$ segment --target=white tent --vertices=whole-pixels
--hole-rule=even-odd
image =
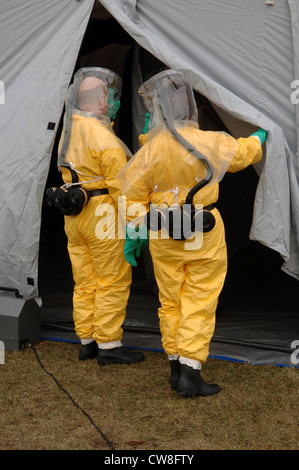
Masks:
[[[199,94],[207,99],[228,130],[236,137],[249,135],[255,128],[262,127],[269,132],[262,162],[255,167],[258,178],[249,237],[281,255],[283,271],[295,279],[299,279],[299,213],[298,128],[299,68],[299,3],[294,0],[269,1],[201,0],[100,0],[54,0],[47,2],[28,0],[23,2],[0,0],[1,15],[0,40],[1,47],[0,64],[0,179],[1,183],[0,204],[0,288],[15,289],[25,298],[39,298],[38,281],[39,277],[38,266],[42,204],[54,144],[57,137],[67,89],[76,66],[81,45],[92,13],[114,18],[137,46],[131,76],[133,95],[133,130],[135,137],[143,127],[141,105],[136,96],[136,90],[142,79],[140,68],[140,50],[146,51],[168,67],[186,70],[194,88]],[[119,62],[115,51],[119,49],[113,43],[105,50]],[[98,37],[107,33],[99,29],[97,33]],[[122,61],[129,48],[124,46]]]

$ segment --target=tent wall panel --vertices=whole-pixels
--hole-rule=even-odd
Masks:
[[[167,66],[187,71],[194,89],[210,100],[213,105],[242,123],[245,137],[247,122],[249,135],[252,126],[261,127],[269,131],[263,162],[256,167],[260,177],[256,193],[252,227],[250,235],[252,240],[256,240],[279,253],[285,261],[283,269],[299,280],[299,223],[298,210],[299,198],[298,187],[296,105],[291,100],[291,86],[298,72],[298,47],[295,40],[298,34],[298,7],[296,2],[284,0],[270,5],[263,1],[229,0],[194,1],[168,0],[114,0],[100,0],[101,4],[110,12],[139,45],[151,53]],[[230,120],[224,123],[234,135],[234,128],[230,129]]]
[[[37,296],[38,254],[42,202],[55,134],[62,112],[65,97],[93,5],[93,0],[76,1],[70,0],[45,2],[30,0],[25,2],[0,0],[1,15],[0,42],[1,46],[0,71],[5,90],[5,103],[0,106],[0,167],[1,181],[0,204],[0,285],[10,288],[17,288],[24,297]]]

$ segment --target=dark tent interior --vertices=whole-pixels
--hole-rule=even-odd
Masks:
[[[298,281],[281,271],[283,261],[279,254],[260,244],[249,239],[249,235],[255,194],[258,177],[253,167],[234,174],[226,174],[220,184],[220,197],[217,205],[225,222],[229,264],[227,277],[219,301],[216,319],[216,328],[210,350],[211,356],[258,363],[271,362],[282,365],[289,362],[292,341],[299,338],[299,296]],[[63,217],[57,208],[48,207],[44,202],[42,214],[39,259],[39,291],[42,302],[42,338],[77,342],[72,317],[72,294],[73,284],[71,266],[67,251],[67,242],[63,226]],[[132,124],[129,118],[132,112],[132,96],[131,81],[134,41],[110,15],[98,4],[91,17],[82,44],[74,72],[82,66],[95,66],[111,68],[123,78],[123,85],[120,110],[113,129],[132,151]],[[133,269],[133,280],[124,328],[124,346],[162,351],[157,311],[159,306],[158,293],[153,273],[149,252],[147,248],[138,261],[138,267]],[[199,114],[199,127],[204,130],[228,130],[206,98],[196,92]],[[60,125],[53,151],[46,187],[59,186],[62,181],[56,165],[58,143],[61,129]],[[146,51],[141,49],[141,65],[144,78],[164,65]]]

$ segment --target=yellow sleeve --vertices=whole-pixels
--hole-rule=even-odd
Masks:
[[[262,157],[262,148],[259,141],[256,137],[251,136],[247,138],[241,138],[237,139],[239,146],[229,167],[227,171],[232,173],[237,172],[244,169],[250,165],[256,163],[260,161]]]
[[[142,219],[149,208],[151,189],[151,173],[148,168],[146,146],[140,149],[126,166],[120,173],[118,176],[118,180],[122,191],[122,195],[125,200],[127,221],[136,220],[138,211]]]
[[[118,198],[121,194],[121,189],[120,185],[118,181],[115,177],[126,164],[128,160],[124,151],[121,147],[115,147],[117,148],[106,149],[101,152],[101,161],[100,165],[110,194],[113,198],[117,205],[118,202]]]

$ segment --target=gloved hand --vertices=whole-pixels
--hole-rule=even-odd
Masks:
[[[140,251],[138,239],[132,240],[134,239],[128,238],[126,236],[126,239],[124,247],[124,254],[126,259],[128,263],[135,267],[137,266],[137,263],[135,257],[136,252],[139,248],[139,253],[140,255]]]
[[[136,257],[139,257],[142,250],[147,247],[148,243],[148,233],[145,225],[143,225],[139,228],[134,228],[126,227],[126,239],[124,249],[124,254],[127,261],[129,263],[134,267],[137,267]]]
[[[260,129],[251,135],[251,136],[255,136],[259,137],[261,144],[262,145],[263,145],[267,138],[267,133],[264,129],[260,128]]]

